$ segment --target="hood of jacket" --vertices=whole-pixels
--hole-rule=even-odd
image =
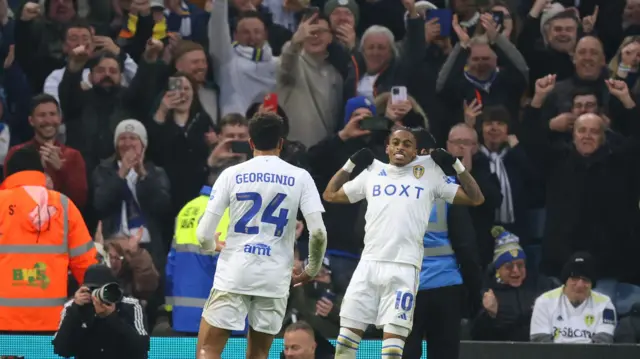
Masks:
[[[36,171],[22,171],[7,177],[0,187],[0,190],[18,189],[23,191],[23,194],[18,194],[21,205],[15,207],[14,211],[18,212],[18,218],[27,218],[27,220],[22,222],[25,229],[31,232],[39,232],[48,228],[50,221],[60,215],[58,207],[50,204],[49,199],[50,192],[46,187],[46,178],[44,173]]]

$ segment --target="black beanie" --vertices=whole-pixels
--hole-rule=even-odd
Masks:
[[[41,160],[41,156],[35,146],[28,145],[21,148],[12,154],[7,162],[5,170],[7,177],[18,172],[25,171],[35,171],[44,172],[44,168]]]
[[[596,284],[596,270],[594,261],[591,255],[586,252],[578,252],[573,254],[569,260],[564,266],[562,270],[561,276],[562,283],[565,284],[569,278],[578,277],[585,278],[591,281],[593,288]]]

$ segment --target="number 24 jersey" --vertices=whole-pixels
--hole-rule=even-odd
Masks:
[[[289,164],[275,156],[259,156],[250,160],[228,168],[222,172],[213,187],[207,210],[221,217],[228,206],[230,221],[224,248],[219,256],[214,281],[214,289],[234,293],[275,298],[280,298],[288,295],[293,265],[296,219],[299,208],[304,216],[316,212],[324,212],[318,191],[312,178],[307,171]]]

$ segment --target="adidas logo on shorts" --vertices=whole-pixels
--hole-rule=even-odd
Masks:
[[[387,176],[386,172],[383,168],[379,174],[379,176]]]
[[[403,320],[407,320],[407,317],[406,313],[401,313],[398,317],[398,318]]]

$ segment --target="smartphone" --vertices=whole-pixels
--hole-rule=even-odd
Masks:
[[[277,111],[278,105],[278,97],[276,93],[269,93],[264,96],[263,103],[263,108],[265,109],[269,109],[273,111]]]
[[[328,288],[325,292],[324,294],[323,292],[322,298],[326,298],[332,302],[334,302],[336,298],[336,294],[334,293],[329,289]]]
[[[374,116],[376,117],[371,117],[365,118],[359,122],[360,128],[364,130],[375,131],[388,131],[391,126],[391,122],[387,118],[379,116]]]
[[[445,37],[449,37],[451,33],[452,28],[453,14],[450,9],[434,9],[432,10],[428,10],[426,14],[426,21],[429,21],[437,17],[440,27],[440,36]]]
[[[495,23],[499,26],[504,27],[504,13],[500,11],[493,11],[492,14],[493,19]]]
[[[407,101],[407,90],[405,86],[395,86],[391,88],[391,94],[392,104],[396,104],[402,102]]]
[[[305,21],[314,15],[320,13],[320,11],[319,7],[313,6],[311,6],[303,10],[302,11],[302,15],[301,17],[302,21]]]
[[[249,142],[245,141],[232,141],[231,144],[231,150],[233,153],[250,154],[252,151],[250,147]]]
[[[182,78],[176,77],[170,77],[168,81],[168,90],[171,91],[180,91],[182,88]]]

